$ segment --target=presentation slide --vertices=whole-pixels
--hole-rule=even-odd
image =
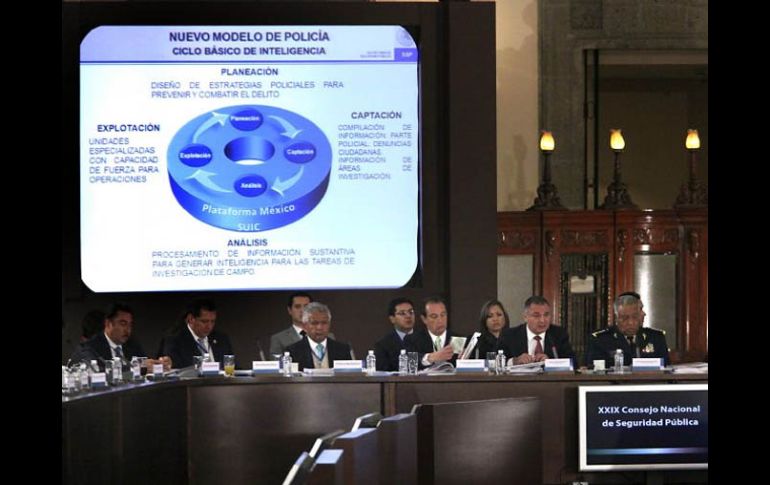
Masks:
[[[80,46],[80,160],[81,272],[84,283],[94,292],[281,289],[399,288],[408,282],[418,266],[419,184],[419,53],[413,38],[402,26],[101,26],[89,32]]]
[[[678,385],[653,385],[587,386],[579,388],[580,455],[580,470],[659,469],[708,469],[708,384],[683,384]]]

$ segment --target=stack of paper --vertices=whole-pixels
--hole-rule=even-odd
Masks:
[[[708,374],[708,363],[700,362],[696,362],[692,363],[685,363],[671,366],[672,373],[683,374]]]
[[[533,374],[543,372],[544,361],[539,362],[535,362],[527,364],[520,364],[516,365],[510,364],[507,367],[507,372],[513,374]]]

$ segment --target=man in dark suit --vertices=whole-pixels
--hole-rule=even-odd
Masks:
[[[624,365],[630,366],[634,357],[649,358],[662,358],[665,366],[669,364],[669,355],[664,331],[642,326],[646,315],[643,309],[643,305],[637,293],[633,292],[626,292],[618,296],[613,305],[615,316],[615,325],[593,333],[589,339],[586,357],[586,366],[592,366],[594,360],[605,360],[606,367],[610,368],[614,363],[614,356],[616,349],[622,349],[624,358]]]
[[[98,360],[100,369],[104,370],[104,361],[119,357],[123,360],[123,365],[127,366],[133,357],[138,356],[147,357],[147,354],[138,342],[132,336],[134,317],[134,312],[127,304],[117,303],[110,308],[108,313],[104,316],[103,331],[98,332],[80,345],[71,358],[72,361],[93,360]],[[147,358],[147,365],[151,368],[152,364],[163,363],[165,369],[170,369],[173,361],[165,355],[156,360]]]
[[[349,360],[354,359],[351,348],[348,344],[336,341],[328,336],[331,324],[331,312],[327,306],[319,302],[312,302],[304,307],[302,317],[305,330],[307,334],[299,341],[285,348],[290,353],[293,362],[297,362],[300,371],[306,368],[334,368],[334,360]]]
[[[450,343],[453,335],[448,328],[448,315],[445,301],[439,297],[431,297],[425,300],[421,312],[421,319],[424,324],[424,328],[417,329],[403,340],[408,352],[418,352],[419,364],[420,368],[428,367],[434,364],[449,361],[455,363],[454,353]]]
[[[210,359],[217,362],[222,362],[225,354],[233,354],[231,343],[227,335],[214,329],[217,317],[216,305],[213,300],[199,299],[193,302],[188,309],[185,319],[187,323],[174,335],[168,336],[163,339],[163,345],[164,353],[170,356],[176,368],[190,367],[194,364],[193,356],[208,354]]]
[[[398,371],[398,359],[401,350],[406,348],[403,341],[405,337],[413,332],[415,321],[414,305],[408,298],[402,297],[391,300],[388,306],[388,317],[393,327],[382,339],[375,343],[374,350],[376,358],[377,370],[384,371]]]
[[[302,321],[302,311],[306,305],[313,301],[310,294],[305,292],[295,292],[290,295],[287,304],[287,311],[292,321],[291,325],[283,330],[270,336],[270,358],[275,360],[275,356],[282,355],[286,348],[294,343],[300,341],[305,334]]]
[[[501,338],[501,344],[507,355],[513,356],[513,364],[523,364],[543,361],[549,358],[575,358],[575,354],[569,342],[568,333],[560,326],[552,325],[552,319],[551,306],[546,298],[536,295],[530,297],[525,301],[523,315],[525,323],[516,327],[504,329]]]

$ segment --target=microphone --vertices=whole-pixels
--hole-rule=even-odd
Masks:
[[[557,350],[555,345],[553,345],[551,349],[554,356],[554,358],[558,359],[559,357]]]

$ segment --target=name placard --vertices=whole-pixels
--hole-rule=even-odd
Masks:
[[[342,372],[363,372],[362,361],[360,360],[334,360],[334,366],[333,368],[335,373]]]
[[[252,361],[252,374],[273,373],[280,373],[280,362],[276,361]]]
[[[662,370],[663,366],[663,358],[632,358],[632,371]]]
[[[544,371],[548,372],[557,371],[572,371],[574,370],[571,358],[561,358],[559,359],[545,359]]]
[[[102,373],[95,373],[91,374],[91,388],[107,387],[106,377],[106,373],[100,372]]]
[[[485,359],[458,359],[456,362],[456,372],[486,372]]]
[[[219,375],[219,362],[202,362],[201,374],[205,376],[215,375]]]

